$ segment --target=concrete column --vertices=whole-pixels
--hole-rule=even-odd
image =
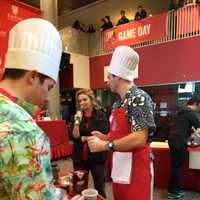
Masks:
[[[58,10],[57,12],[58,5],[57,0],[40,0],[40,8],[42,11],[42,16],[45,20],[46,19],[51,22],[57,27],[57,22],[58,14],[57,16]]]
[[[49,21],[55,25],[57,28],[57,22],[58,14],[57,16],[58,10],[57,12],[58,4],[57,0],[40,0],[40,8],[42,11],[42,18],[43,18]],[[59,89],[60,91],[59,84],[59,79],[55,87],[50,91],[49,96],[50,99],[49,108],[50,115],[52,119],[60,119],[61,117],[60,100],[60,96]]]

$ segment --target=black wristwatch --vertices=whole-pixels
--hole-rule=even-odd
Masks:
[[[114,150],[114,145],[113,141],[109,141],[107,144],[107,145],[109,149],[110,150]]]

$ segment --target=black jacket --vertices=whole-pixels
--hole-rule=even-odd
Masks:
[[[169,144],[184,144],[186,145],[188,137],[191,135],[192,131],[192,127],[199,128],[200,128],[200,113],[196,111],[194,111],[187,107],[186,107],[182,109],[181,109],[174,118],[172,125],[172,126],[170,129],[170,133],[168,138]]]
[[[147,17],[147,13],[143,8],[141,12],[137,12],[135,15],[135,20],[139,20]]]
[[[101,132],[105,134],[107,134],[109,130],[109,123],[108,121],[105,113],[101,111],[94,110],[92,114],[91,120],[88,126],[88,129],[86,126],[86,121],[84,117],[84,115],[79,127],[80,135],[81,136],[91,136],[91,132],[96,130]],[[77,162],[81,162],[83,159],[83,147],[84,143],[81,140],[81,138],[75,139],[74,137],[73,141],[74,143],[72,157],[73,161]],[[88,150],[88,161],[91,163],[100,163],[105,162],[107,158],[107,154],[106,152],[92,153],[89,151],[89,147]]]
[[[121,17],[118,21],[117,25],[120,25],[131,22],[129,20],[129,19],[124,16],[125,17]]]

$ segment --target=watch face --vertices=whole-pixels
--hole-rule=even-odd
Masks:
[[[113,144],[114,143],[110,142],[109,141],[108,146],[110,149],[113,149]]]

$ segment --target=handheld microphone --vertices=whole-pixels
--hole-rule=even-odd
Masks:
[[[82,119],[83,113],[83,108],[81,106],[80,109],[76,112],[81,112],[81,118],[80,116],[76,116],[75,120],[75,124],[78,125],[79,125]]]
[[[82,106],[81,106],[79,110],[82,114],[84,110]]]

